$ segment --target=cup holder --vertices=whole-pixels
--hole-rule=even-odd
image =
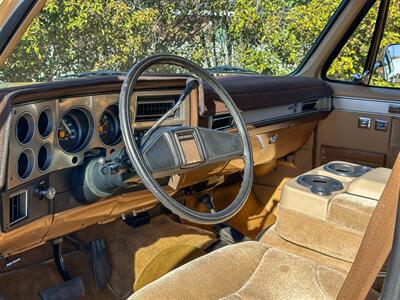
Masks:
[[[319,175],[303,175],[297,178],[297,183],[303,186],[310,188],[311,192],[318,195],[323,196],[328,196],[332,194],[332,192],[339,191],[343,189],[343,184],[339,181],[333,178],[327,176]]]
[[[329,172],[340,176],[351,177],[358,177],[372,170],[372,168],[367,166],[360,166],[343,163],[329,163],[324,166],[325,170]]]

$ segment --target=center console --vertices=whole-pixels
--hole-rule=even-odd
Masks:
[[[375,169],[365,166],[339,161],[334,161],[299,176],[288,181],[283,188],[279,208],[279,212],[275,228],[276,233],[283,239],[302,246],[345,261],[353,262],[371,216],[391,173],[391,169],[381,168]]]

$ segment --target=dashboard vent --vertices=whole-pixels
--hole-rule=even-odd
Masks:
[[[302,103],[302,112],[308,112],[317,110],[318,106],[318,100],[314,101],[310,101]]]
[[[9,220],[9,225],[11,226],[19,222],[28,217],[27,202],[27,192],[26,190],[12,195],[9,199],[9,213],[10,211]]]
[[[211,128],[214,129],[221,130],[225,130],[233,127],[233,119],[231,115],[229,114],[220,114],[222,115],[213,116],[211,122]]]
[[[170,109],[174,106],[175,102],[174,98],[157,99],[151,98],[142,99],[138,98],[136,121],[156,121]],[[176,113],[180,112],[178,110]]]

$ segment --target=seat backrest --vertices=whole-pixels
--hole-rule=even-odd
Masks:
[[[400,155],[399,155],[392,170],[389,180],[373,213],[367,228],[354,262],[346,279],[337,298],[341,300],[355,299],[365,299],[378,273],[382,267],[391,250],[394,236],[394,230],[396,219],[397,206],[399,200],[400,178]]]

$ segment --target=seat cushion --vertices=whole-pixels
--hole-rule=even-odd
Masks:
[[[169,273],[158,280],[144,287],[131,296],[129,300],[140,299],[295,299],[334,299],[338,293],[346,277],[346,273],[320,264],[283,250],[272,248],[260,242],[246,242],[225,247],[195,260]]]

